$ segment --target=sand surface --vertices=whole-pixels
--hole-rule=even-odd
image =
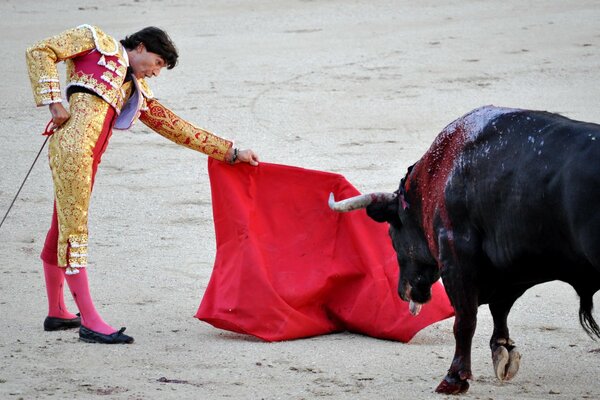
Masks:
[[[34,107],[24,59],[24,48],[36,41],[82,23],[96,24],[118,38],[150,24],[166,29],[180,48],[180,65],[150,82],[157,96],[184,118],[257,151],[265,161],[341,173],[361,191],[395,190],[406,169],[422,155],[438,132],[451,121],[478,106],[487,104],[554,111],[576,119],[599,122],[600,4],[596,1],[343,1],[198,1],[148,0],[62,1],[4,0],[0,2],[3,75],[0,84],[0,208],[2,217],[43,141],[40,134],[49,117],[48,109]],[[42,269],[38,256],[50,221],[53,191],[45,151],[0,233],[0,399],[223,399],[418,399],[445,398],[432,392],[449,367],[453,352],[452,319],[430,326],[406,344],[344,333],[281,343],[265,343],[254,338],[221,331],[193,318],[211,273],[215,247],[206,156],[176,146],[139,124],[129,131],[114,134],[97,177],[90,218],[90,277],[92,293],[104,318],[115,326],[126,326],[137,342],[130,346],[101,346],[79,342],[75,331],[45,333],[41,325],[47,311]],[[578,297],[569,285],[551,282],[532,289],[516,303],[508,323],[523,355],[521,370],[513,382],[501,384],[493,376],[488,345],[492,324],[487,307],[481,307],[473,348],[474,380],[466,399],[599,399],[600,343],[589,340],[577,322]]]

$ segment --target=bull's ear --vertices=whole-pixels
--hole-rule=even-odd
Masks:
[[[378,222],[387,222],[396,227],[400,227],[401,223],[399,217],[399,205],[398,198],[385,202],[373,203],[366,208],[367,215],[374,220]]]

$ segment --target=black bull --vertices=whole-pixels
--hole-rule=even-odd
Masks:
[[[515,301],[528,289],[537,284],[554,280],[564,281],[573,286],[580,298],[579,319],[584,330],[591,336],[600,336],[600,330],[592,314],[594,293],[600,288],[600,125],[572,120],[553,113],[490,107],[482,107],[456,120],[443,130],[423,157],[411,167],[395,193],[375,193],[330,204],[337,212],[366,207],[368,215],[377,221],[390,223],[390,234],[400,267],[399,297],[411,303],[411,311],[418,312],[421,304],[429,301],[431,285],[441,276],[447,293],[456,313],[454,325],[455,353],[450,369],[436,391],[443,393],[460,393],[468,390],[471,373],[471,348],[479,305],[488,303],[495,326],[490,343],[495,372],[499,380],[511,379],[518,370],[520,357],[509,335],[507,317]]]

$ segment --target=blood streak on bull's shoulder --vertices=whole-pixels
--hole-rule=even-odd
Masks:
[[[520,110],[490,106],[485,106],[474,110],[451,123],[439,134],[429,149],[416,164],[410,176],[411,188],[418,181],[418,193],[421,203],[422,222],[430,251],[439,263],[438,242],[434,227],[434,221],[438,214],[444,228],[448,234],[452,246],[452,224],[447,211],[445,199],[445,191],[448,183],[452,178],[452,173],[460,162],[462,153],[466,144],[476,139],[488,123],[499,115]]]

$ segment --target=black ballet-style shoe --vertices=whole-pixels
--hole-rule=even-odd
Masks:
[[[52,331],[65,330],[80,327],[81,321],[80,315],[78,312],[77,317],[70,319],[66,319],[55,317],[46,317],[43,325],[45,331]]]
[[[90,343],[115,344],[129,344],[134,342],[134,338],[123,333],[127,329],[123,326],[120,330],[109,335],[104,334],[90,330],[82,325],[79,330],[79,336],[80,340]]]

